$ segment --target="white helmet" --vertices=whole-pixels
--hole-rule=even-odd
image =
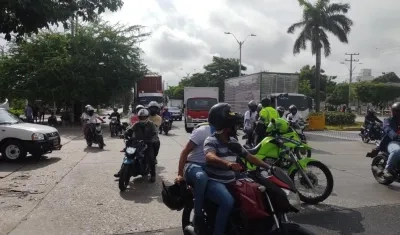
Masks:
[[[137,117],[148,117],[149,115],[149,111],[148,110],[143,108],[144,109],[140,109],[137,115],[139,116]]]
[[[142,105],[137,105],[135,109],[136,113],[137,112],[141,109],[142,109],[146,108]]]
[[[155,101],[151,101],[148,106],[148,108],[153,107],[160,108],[158,103]]]

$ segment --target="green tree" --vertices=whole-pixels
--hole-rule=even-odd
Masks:
[[[347,83],[338,83],[332,93],[328,96],[327,101],[327,103],[337,106],[337,105],[346,104],[348,100],[349,96],[349,84]]]
[[[330,0],[318,0],[314,5],[305,0],[297,0],[303,9],[303,17],[301,21],[292,25],[288,29],[287,33],[294,33],[296,28],[302,28],[302,30],[295,42],[293,48],[293,53],[298,54],[301,50],[305,50],[307,42],[311,41],[311,51],[313,55],[316,55],[315,78],[315,83],[316,91],[320,91],[321,51],[323,47],[325,58],[331,54],[331,46],[326,32],[329,32],[336,36],[342,43],[348,43],[348,39],[347,36],[353,23],[350,19],[345,16],[350,8],[350,4],[334,3],[330,3]],[[317,113],[320,109],[320,92],[316,92],[315,99]]]
[[[79,28],[74,38],[69,34],[43,32],[21,43],[12,45],[9,53],[5,59],[0,60],[0,73],[4,76],[0,77],[0,83],[3,92],[7,92],[7,97],[24,98],[31,100],[40,99],[46,102],[56,101],[60,103],[71,100],[95,104],[107,103],[118,94],[122,95],[131,91],[137,78],[142,77],[147,71],[146,66],[142,64],[139,56],[141,52],[137,45],[137,41],[146,36],[134,34],[140,26],[111,25],[105,22],[96,22]]]
[[[400,83],[400,78],[393,72],[389,72],[377,77],[374,80],[373,78],[373,82],[378,83],[389,83],[387,82],[394,83]]]
[[[314,93],[312,89],[311,88],[310,82],[307,80],[300,80],[299,87],[299,92],[300,94],[304,94],[304,95],[312,97],[312,96]]]
[[[180,85],[176,85],[178,86],[170,86],[165,92],[166,95],[171,99],[178,99],[183,100],[184,92],[184,86]]]
[[[89,22],[95,21],[99,15],[107,9],[114,12],[121,8],[123,5],[123,0],[60,0],[56,1],[52,0],[23,0],[19,1],[14,0],[10,1],[5,1],[5,3],[0,4],[0,18],[2,19],[0,22],[0,33],[5,34],[5,39],[9,41],[11,40],[11,34],[16,33],[17,39],[21,39],[26,33],[29,37],[33,33],[37,34],[40,29],[47,28],[47,29],[52,25],[63,24],[65,28],[68,28],[68,23],[71,17],[78,16],[84,21]]]
[[[311,91],[312,92],[307,95],[315,99],[316,91],[315,66],[306,65],[301,68],[299,76],[300,80],[299,92],[305,95],[305,91],[301,91],[301,86],[308,83],[310,86]],[[330,76],[326,75],[324,70],[322,68],[320,74],[321,72],[320,79],[321,80],[320,87],[320,96],[322,100],[326,100],[327,96],[332,93],[334,89],[336,84],[334,81],[336,77],[337,76]]]
[[[400,88],[399,86],[387,85],[383,83],[364,82],[360,82],[355,85],[355,94],[356,92],[358,98],[361,102],[374,104],[372,105],[376,106],[380,106],[392,101],[400,96]]]

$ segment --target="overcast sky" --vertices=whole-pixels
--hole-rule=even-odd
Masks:
[[[285,32],[291,24],[301,19],[301,9],[296,0],[205,0],[199,1],[177,0],[126,0],[122,10],[116,13],[107,13],[104,18],[113,22],[117,21],[146,26],[153,32],[152,36],[145,42],[140,45],[145,52],[144,59],[152,70],[160,73],[169,85],[174,85],[187,73],[191,73],[202,70],[202,66],[210,62],[213,55],[238,58],[239,54],[237,41],[230,35],[224,35],[225,30],[234,33],[239,40],[244,39],[247,35],[252,33],[257,35],[246,40],[242,50],[242,63],[248,67],[248,73],[257,72],[261,70],[267,70],[275,72],[297,72],[304,64],[315,64],[315,59],[309,50],[302,52],[294,57],[292,53],[292,47],[296,35],[289,35]],[[348,79],[348,68],[340,63],[346,59],[345,53],[361,53],[358,57],[362,63],[355,68],[355,75],[362,68],[371,68],[374,76],[389,71],[400,72],[400,0],[347,0],[351,5],[351,9],[348,15],[354,22],[348,45],[342,44],[331,35],[332,55],[322,60],[322,67],[330,75],[337,75],[340,80]]]
[[[239,47],[232,35],[224,35],[226,31],[232,32],[240,40],[253,33],[257,37],[249,37],[243,45],[242,54],[242,63],[248,67],[247,74],[266,70],[274,72],[298,72],[302,66],[308,64],[315,65],[315,57],[312,57],[310,50],[304,51],[294,57],[292,53],[292,47],[298,31],[293,36],[286,33],[287,29],[291,24],[300,20],[302,12],[297,0],[204,0],[200,1],[178,0],[125,0],[123,8],[115,13],[104,13],[103,18],[112,22],[120,22],[129,24],[146,26],[146,30],[152,31],[152,35],[140,45],[144,51],[143,59],[152,71],[160,73],[169,85],[176,85],[182,77],[188,73],[201,72],[203,65],[210,63],[213,55],[225,57],[239,58]],[[363,64],[357,64],[354,72],[356,76],[362,68],[370,68],[375,77],[383,72],[395,71],[400,76],[400,0],[347,0],[351,5],[351,9],[347,16],[355,22],[349,37],[349,44],[341,44],[333,35],[329,35],[333,54],[322,60],[322,67],[330,75],[337,75],[339,81],[348,80],[348,65],[340,64],[347,58],[344,53],[361,53],[357,57]]]

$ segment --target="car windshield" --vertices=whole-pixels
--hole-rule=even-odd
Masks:
[[[0,109],[0,125],[13,124],[19,123],[23,123],[23,121],[17,117],[6,110],[2,109]]]
[[[168,111],[173,112],[178,112],[181,110],[176,107],[168,107]]]
[[[218,103],[217,99],[213,98],[191,98],[187,100],[187,109],[190,110],[207,110],[207,111],[214,105]]]
[[[293,96],[289,95],[289,97],[279,97],[277,100],[277,106],[283,106],[287,111],[290,105],[295,105],[299,111],[304,111],[309,108],[308,99],[306,96]]]

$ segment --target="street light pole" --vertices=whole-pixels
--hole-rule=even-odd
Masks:
[[[244,40],[240,41],[237,38],[233,33],[229,32],[224,32],[225,34],[229,34],[233,36],[239,45],[239,69],[238,73],[240,77],[241,76],[242,66],[241,60],[242,54],[242,47],[244,43],[248,37],[254,37],[257,35],[253,34],[249,34]]]

